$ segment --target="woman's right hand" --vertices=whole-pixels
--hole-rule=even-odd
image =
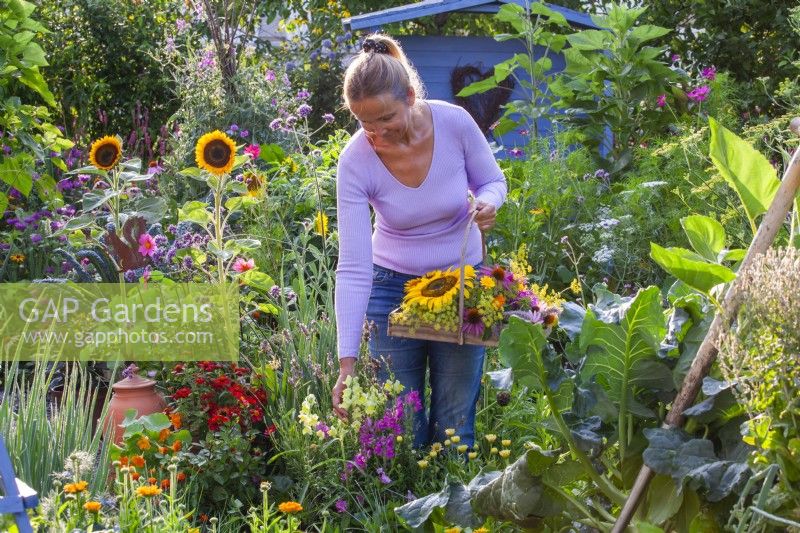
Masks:
[[[348,417],[348,413],[341,405],[343,393],[346,387],[345,379],[355,373],[355,367],[356,357],[344,357],[339,360],[340,368],[338,379],[332,391],[332,401],[334,413],[341,419],[346,421]]]

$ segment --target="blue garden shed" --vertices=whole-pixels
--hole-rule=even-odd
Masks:
[[[500,113],[497,107],[508,100],[529,98],[528,90],[516,83],[509,90],[469,97],[466,101],[456,102],[455,94],[459,90],[454,90],[493,72],[493,66],[518,53],[527,53],[524,44],[515,40],[497,42],[490,36],[397,36],[405,52],[416,68],[428,92],[428,97],[461,104],[471,113],[488,137],[505,148],[506,152],[497,156],[508,155],[509,150],[527,144],[528,138],[524,131],[512,131],[497,139],[488,127]],[[342,21],[346,31],[369,33],[380,30],[387,24],[451,12],[462,12],[482,14],[495,14],[504,4],[513,3],[526,7],[531,0],[423,0],[420,2],[353,16]],[[589,15],[559,6],[545,3],[552,10],[562,14],[569,23],[577,29],[596,28]],[[564,69],[563,54],[550,52],[552,67],[548,74],[556,73]],[[550,123],[545,119],[537,119],[537,129],[546,135],[550,130]],[[546,54],[544,47],[537,47],[534,60]],[[527,74],[518,69],[515,75],[530,80]]]

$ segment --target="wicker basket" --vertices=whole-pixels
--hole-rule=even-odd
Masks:
[[[392,316],[400,312],[400,307],[396,308],[389,314],[388,327],[388,336],[437,341],[453,343],[461,345],[465,344],[497,347],[499,343],[499,332],[485,340],[477,336],[463,333],[464,291],[464,274],[466,250],[469,233],[477,212],[473,211],[468,221],[466,228],[462,245],[459,272],[459,306],[458,310],[459,324],[456,332],[441,331],[429,326],[418,326],[413,328],[405,325],[393,324]],[[481,231],[483,261],[486,257],[486,250],[485,237]]]

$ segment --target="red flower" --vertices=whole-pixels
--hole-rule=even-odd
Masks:
[[[226,388],[231,384],[231,379],[224,375],[218,377],[211,380],[211,386],[219,390]]]
[[[276,430],[277,432],[277,428],[275,424],[272,424],[266,428],[264,432],[264,435],[268,437],[272,435]]]
[[[205,378],[201,377],[203,376],[199,376],[195,378],[195,382],[197,385],[201,385],[205,384]]]
[[[184,370],[184,365],[180,363],[179,363],[174,366],[173,371],[175,373],[182,373]]]
[[[208,422],[208,426],[209,430],[214,431],[219,430],[222,425],[230,421],[229,417],[222,416],[218,414],[214,414],[216,415],[211,416]]]
[[[174,399],[180,399],[188,397],[191,393],[192,392],[190,388],[188,387],[182,387],[175,391],[176,392],[172,395]]]
[[[211,361],[202,361],[197,363],[200,369],[206,372],[212,372],[217,369],[222,367],[218,363]]]
[[[255,408],[250,410],[250,417],[253,422],[258,422],[262,420],[263,418],[263,413],[261,409]]]

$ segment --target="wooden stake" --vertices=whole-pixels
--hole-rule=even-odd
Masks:
[[[684,422],[683,412],[693,404],[702,384],[704,377],[708,375],[718,353],[716,342],[724,324],[728,325],[736,313],[738,306],[738,277],[730,285],[721,304],[721,309],[716,315],[697,353],[690,369],[664,423],[664,428],[677,428],[682,426]],[[769,249],[792,207],[795,196],[800,186],[800,147],[794,153],[788,165],[778,190],[762,221],[739,269],[741,271],[748,267],[758,255],[763,254]],[[643,465],[636,479],[630,494],[613,528],[611,533],[623,533],[629,524],[642,498],[654,473],[649,467]],[[791,122],[790,128],[795,134],[800,135],[800,117],[794,117]]]

